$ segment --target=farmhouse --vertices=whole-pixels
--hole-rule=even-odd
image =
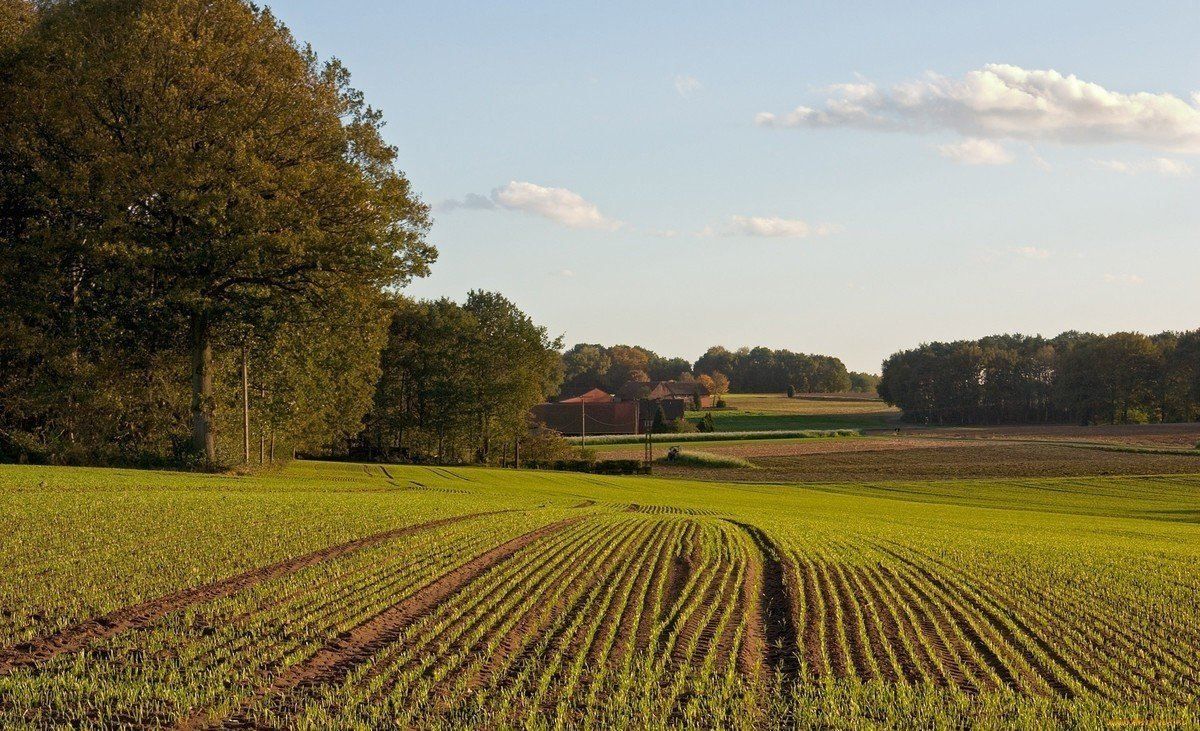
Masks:
[[[531,410],[531,419],[534,424],[548,428],[567,436],[618,434],[639,434],[640,402],[614,402],[610,399],[606,402],[591,402],[575,399],[553,403],[544,403],[533,406]]]
[[[653,381],[647,382],[629,381],[617,391],[617,398],[623,401],[646,399],[657,402],[680,401],[690,408],[698,396],[701,409],[713,406],[713,397],[709,390],[701,383],[696,381]]]

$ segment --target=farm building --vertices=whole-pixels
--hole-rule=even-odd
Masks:
[[[572,389],[564,389],[557,399],[557,403],[578,403],[585,402],[590,404],[595,403],[606,403],[614,401],[614,396],[598,388],[583,389],[577,388]]]
[[[713,397],[707,388],[701,383],[694,381],[652,381],[648,382],[630,381],[618,390],[617,397],[623,401],[631,401],[637,399],[645,399],[658,402],[677,400],[683,402],[690,408],[696,397],[699,397],[701,408],[710,408],[713,404]]]
[[[531,410],[531,419],[534,424],[548,428],[567,436],[615,434],[639,434],[640,403],[636,401],[628,402],[592,402],[576,400],[554,403],[544,403],[533,406]]]
[[[590,401],[577,398],[563,401],[535,405],[531,410],[531,420],[534,425],[548,428],[567,436],[581,436],[586,425],[586,435],[619,434],[635,434],[644,433],[658,410],[662,409],[666,421],[683,420],[688,403],[681,399],[668,399],[653,401],[645,399],[630,401]]]

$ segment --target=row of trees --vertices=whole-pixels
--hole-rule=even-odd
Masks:
[[[666,358],[642,347],[622,345],[607,347],[597,344],[577,344],[563,354],[564,383],[568,385],[595,386],[614,391],[629,381],[666,380],[687,380],[704,377],[727,383],[729,391],[745,393],[787,391],[789,386],[800,392],[835,392],[851,390],[873,393],[879,377],[863,373],[849,373],[842,362],[835,357],[803,354],[760,347],[731,351],[719,345],[711,348],[693,364],[682,358]]]
[[[242,457],[242,395],[251,396],[253,428],[264,447],[273,436],[304,445],[356,433],[371,404],[394,291],[427,271],[437,252],[425,241],[429,214],[396,167],[396,151],[381,140],[382,119],[349,84],[348,71],[336,61],[321,64],[269,11],[239,0],[78,0],[49,3],[3,0],[0,11],[0,457],[74,461],[147,461],[192,459],[209,465]]]
[[[558,389],[562,374],[559,352],[561,344],[499,293],[471,292],[462,306],[447,299],[405,304],[393,313],[382,358],[382,370],[362,444],[370,457],[407,461],[434,460],[441,462],[495,462],[513,454],[529,430],[529,408]]]
[[[959,424],[1072,422],[1085,424],[1190,421],[1200,417],[1200,330],[1181,333],[1167,332],[1152,336],[1128,332],[1106,335],[1070,332],[1049,339],[1038,336],[1000,335],[974,341],[936,342],[894,354],[884,364],[879,394],[888,402],[903,409],[906,421]]]
[[[692,364],[683,358],[667,358],[640,346],[617,345],[609,347],[598,344],[580,343],[565,351],[562,356],[565,385],[575,386],[598,387],[614,392],[629,381],[676,380],[692,373]]]
[[[733,351],[720,346],[713,346],[695,362],[695,371],[700,374],[722,373],[729,377],[731,391],[745,393],[786,392],[790,386],[798,392],[823,393],[848,391],[851,386],[850,374],[840,359],[831,356],[796,353],[788,350],[774,350],[765,347],[743,348]]]

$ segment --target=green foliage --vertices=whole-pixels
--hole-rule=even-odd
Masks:
[[[1200,330],[1183,333],[1165,333],[1152,337],[1130,332],[1103,336],[1069,332],[1052,339],[1016,335],[990,337],[976,342],[932,343],[892,355],[885,363],[879,393],[890,403],[902,408],[908,421],[967,424],[994,423],[1143,423],[1147,421],[1189,421],[1195,418],[1200,401]]]
[[[45,5],[41,18],[0,61],[0,149],[0,232],[5,252],[0,289],[0,400],[0,453],[33,443],[39,454],[56,460],[110,452],[169,455],[162,442],[186,445],[162,424],[182,425],[192,432],[192,448],[209,465],[217,460],[217,424],[229,391],[217,392],[229,353],[251,340],[259,353],[290,349],[292,338],[333,347],[333,354],[304,356],[312,367],[287,388],[330,397],[342,423],[322,425],[342,432],[366,410],[363,397],[350,395],[349,381],[360,384],[370,366],[355,365],[339,376],[350,342],[334,346],[325,325],[333,314],[371,307],[380,292],[425,274],[436,253],[425,241],[429,213],[395,167],[396,152],[380,138],[381,117],[350,85],[347,70],[335,61],[323,64],[267,11],[236,0],[81,0]],[[142,389],[167,377],[192,390],[190,402]],[[294,433],[329,418],[306,412],[287,428]],[[12,0],[0,11],[0,39],[11,38]],[[329,389],[314,392],[305,381],[320,371]],[[379,338],[371,334],[357,344],[368,352]],[[340,337],[363,334],[355,327]]]
[[[502,295],[475,290],[461,306],[447,299],[414,303],[400,301],[392,318],[368,429],[361,436],[362,447],[372,456],[407,461],[432,459],[439,462],[492,461],[510,453],[513,440],[527,437],[529,408],[555,390],[561,378],[558,342]]]
[[[746,459],[731,455],[724,455],[696,450],[687,450],[672,448],[668,455],[658,459],[660,463],[703,468],[730,468],[751,469],[755,466]]]
[[[840,359],[829,356],[797,353],[787,350],[774,350],[765,347],[745,348],[733,351],[715,345],[695,362],[696,373],[714,375],[720,373],[728,377],[729,389],[736,393],[783,393],[790,387],[806,393],[822,393],[847,391],[851,384],[847,370]]]

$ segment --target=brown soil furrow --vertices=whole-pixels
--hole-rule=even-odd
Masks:
[[[92,642],[109,638],[122,632],[139,629],[170,613],[198,604],[223,598],[263,583],[374,545],[418,532],[473,518],[482,517],[510,511],[496,511],[445,518],[382,532],[264,566],[202,586],[182,590],[88,620],[35,640],[0,650],[0,677],[17,668],[40,664],[62,654],[80,650]]]
[[[909,662],[907,668],[902,667],[898,656],[906,658],[903,647],[898,626],[877,594],[872,592],[862,574],[862,570],[859,566],[847,565],[843,569],[848,583],[856,595],[865,621],[868,640],[881,679],[890,683],[900,682],[901,678],[911,681],[916,675],[914,663]]]
[[[991,686],[1002,685],[1017,687],[1012,673],[959,608],[952,603],[941,598],[941,593],[934,587],[921,581],[921,577],[914,573],[907,573],[908,583],[923,601],[940,616],[943,627],[953,628],[951,636],[959,656],[968,662],[977,680],[982,684]],[[907,569],[907,564],[901,564],[901,570]]]
[[[860,576],[877,605],[883,608],[885,631],[891,640],[904,674],[910,684],[919,684],[928,679],[939,685],[946,685],[951,682],[944,674],[929,648],[921,640],[920,631],[914,622],[914,616],[909,614],[911,610],[905,603],[882,578],[877,569],[863,568]]]
[[[692,609],[686,615],[682,625],[674,634],[674,641],[671,651],[671,659],[678,666],[690,663],[690,653],[689,648],[693,647],[703,624],[707,624],[707,619],[711,609],[715,610],[718,594],[727,572],[727,566],[722,562],[714,566],[708,565],[703,566],[703,584],[694,586],[689,595],[688,605]]]
[[[718,654],[712,659],[719,664],[728,660],[732,637],[730,633],[722,632],[725,610],[732,604],[735,610],[739,602],[740,588],[737,578],[738,566],[729,554],[731,547],[726,546],[726,555],[719,558],[724,571],[714,586],[713,598],[707,620],[700,623],[691,658],[691,665],[699,667],[707,661],[715,646]],[[722,635],[730,635],[723,642]]]
[[[1038,676],[1054,693],[1072,698],[1076,693],[1073,688],[1058,677],[1058,671],[1066,673],[1073,681],[1089,691],[1098,694],[1105,694],[1103,689],[1081,673],[1053,646],[1032,630],[1017,613],[1012,611],[983,591],[969,586],[970,577],[930,557],[920,554],[930,561],[954,571],[969,585],[961,593],[968,604],[994,627],[1021,655],[1023,659]],[[912,560],[900,558],[905,560],[942,591],[948,593],[954,590],[946,582]],[[1017,636],[1017,632],[1037,645],[1050,661],[1046,662],[1022,646]],[[1004,622],[1001,613],[1010,619],[1016,632]]]
[[[675,525],[670,530],[670,534],[664,544],[659,550],[653,565],[652,574],[643,598],[642,610],[638,618],[635,647],[638,651],[648,652],[651,648],[656,621],[663,613],[662,605],[670,580],[670,570],[674,563],[675,555],[673,545],[677,545],[682,539],[683,532]]]
[[[823,560],[813,560],[812,564],[823,610],[824,625],[823,630],[823,652],[831,672],[835,678],[845,678],[853,672],[852,663],[847,651],[847,640],[845,636],[846,619],[841,611],[840,603],[836,600],[832,583]]]
[[[817,680],[833,673],[832,668],[824,651],[824,629],[826,625],[825,615],[827,611],[822,600],[814,565],[807,560],[802,562],[802,577],[804,604],[805,610],[803,640],[805,664],[812,676],[809,680]]]
[[[652,571],[662,550],[667,534],[664,523],[655,523],[651,534],[644,543],[638,557],[637,568],[628,585],[619,614],[609,619],[599,633],[606,640],[602,643],[594,643],[592,652],[588,659],[594,668],[600,657],[596,652],[597,647],[606,646],[601,656],[607,657],[610,663],[624,658],[629,651],[635,635],[635,629],[639,620],[639,606],[643,606],[643,600],[647,593]]]
[[[468,605],[456,608],[462,612],[458,622],[444,624],[430,632],[417,627],[402,636],[401,641],[397,643],[365,673],[359,682],[370,685],[383,674],[388,676],[370,697],[370,702],[377,702],[394,688],[395,677],[422,664],[428,677],[438,665],[463,659],[463,654],[458,652],[443,652],[442,648],[471,635],[471,631],[482,626],[488,629],[503,617],[481,607],[503,606],[522,599],[530,592],[544,593],[546,588],[538,579],[549,579],[551,588],[570,566],[568,562],[593,545],[592,541],[604,528],[596,526],[583,531],[561,532],[542,546],[542,553],[535,559],[539,563],[549,563],[554,566],[547,574],[531,572],[519,578],[500,582],[489,575],[487,583],[477,589]],[[469,652],[473,653],[487,644],[489,637],[485,634],[472,645]]]
[[[843,572],[843,563],[836,559],[826,564],[842,617],[842,627],[846,636],[847,648],[856,676],[863,680],[877,679],[878,675],[867,636],[866,622],[858,600],[854,595]]]
[[[625,547],[632,539],[636,532],[630,530],[619,542],[606,545],[595,560],[588,562],[587,571],[581,575],[589,578],[588,582],[570,581],[563,601],[544,607],[549,611],[539,634],[519,638],[523,643],[521,650],[512,657],[504,670],[503,677],[512,683],[522,683],[524,675],[562,652],[578,626],[581,615],[595,598],[599,590],[611,580],[612,569],[608,559]],[[497,675],[492,687],[496,684],[501,676]]]
[[[697,556],[698,542],[695,541],[697,528],[697,524],[689,524],[679,542],[679,549],[673,553],[668,569],[660,605],[660,622],[663,626],[656,641],[659,650],[663,649],[669,636],[671,623],[682,607],[685,592],[694,579],[693,574],[700,567]],[[691,549],[685,554],[681,551]]]
[[[597,568],[592,551],[599,553],[600,549],[590,542],[581,542],[571,547],[572,551],[547,579],[535,586],[532,582],[533,577],[526,581],[525,591],[539,599],[529,606],[501,637],[480,670],[472,680],[469,687],[475,689],[485,686],[511,663],[513,659],[540,635],[566,597],[570,602],[573,590],[584,591],[579,582],[582,576],[594,574]],[[478,643],[485,649],[489,641],[485,638]]]
[[[443,602],[486,572],[537,540],[581,520],[583,516],[559,521],[506,541],[431,582],[407,597],[365,621],[324,646],[305,661],[289,668],[275,678],[256,698],[272,697],[283,698],[297,691],[304,691],[340,682],[355,668],[397,639],[411,622],[435,609]],[[236,728],[253,724],[240,711],[220,725]]]
[[[796,616],[793,583],[788,580],[788,566],[784,563],[783,554],[777,545],[758,527],[742,523],[736,523],[749,537],[762,558],[757,572],[746,571],[749,582],[752,573],[757,573],[758,598],[746,607],[755,606],[758,616],[752,616],[748,624],[748,640],[743,644],[748,652],[758,648],[767,669],[788,679],[794,679],[800,671],[800,633],[795,621]]]
[[[923,639],[919,644],[932,650],[948,679],[961,690],[971,695],[980,690],[970,666],[971,658],[958,652],[950,629],[944,625],[944,618],[935,612],[932,602],[918,592],[888,566],[880,564],[881,575],[886,583],[908,606],[919,624],[918,629]]]

